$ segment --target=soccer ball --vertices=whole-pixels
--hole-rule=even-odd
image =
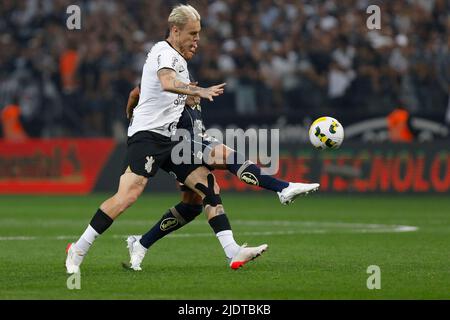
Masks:
[[[326,116],[316,119],[312,124],[309,130],[309,139],[313,146],[319,149],[336,149],[340,147],[344,139],[344,130],[342,125],[335,119],[331,117]]]

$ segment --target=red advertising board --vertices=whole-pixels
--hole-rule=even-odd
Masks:
[[[44,140],[38,139],[19,143],[13,142],[0,141],[0,194],[86,194],[92,191],[99,175],[110,156],[115,146],[115,141],[111,139],[54,139]]]
[[[361,193],[430,193],[443,194],[450,193],[450,143],[443,142],[430,144],[404,145],[398,144],[372,145],[356,144],[348,145],[338,150],[320,151],[309,151],[311,146],[293,147],[284,147],[281,153],[277,177],[286,181],[307,182],[317,182],[321,184],[320,191],[338,193],[344,192]],[[260,188],[244,184],[227,171],[214,170],[222,191],[260,191]]]

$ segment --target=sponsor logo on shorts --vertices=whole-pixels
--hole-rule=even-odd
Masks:
[[[178,225],[178,220],[175,218],[167,218],[163,220],[160,225],[160,229],[163,231],[166,231],[172,228],[173,228]]]
[[[147,161],[145,165],[145,170],[150,174],[152,170],[153,163],[155,162],[154,158],[152,156],[150,157],[146,156],[148,157],[146,157]]]
[[[259,184],[259,182],[257,178],[252,173],[248,172],[245,172],[241,174],[240,179],[241,180],[246,183],[252,185],[258,186]]]

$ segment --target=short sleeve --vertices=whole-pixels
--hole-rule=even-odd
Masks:
[[[158,71],[165,68],[176,70],[176,66],[177,66],[179,62],[179,58],[177,56],[173,51],[174,50],[162,50],[157,56],[157,71]]]

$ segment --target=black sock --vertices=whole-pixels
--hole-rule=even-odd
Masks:
[[[146,233],[142,237],[140,241],[141,245],[148,249],[152,245],[157,241],[167,235],[193,220],[202,212],[202,205],[191,205],[181,202],[173,208],[167,211],[157,223]]]
[[[219,233],[219,232],[227,230],[231,230],[231,226],[226,214],[221,214],[219,215],[218,215],[209,220],[209,223],[215,234]]]
[[[101,234],[107,230],[112,224],[114,220],[105,213],[100,209],[98,209],[96,213],[92,219],[90,223],[90,226],[99,234]]]
[[[276,192],[280,192],[289,185],[289,183],[261,173],[261,168],[250,161],[246,161],[242,164],[242,156],[234,152],[227,161],[227,169],[232,173],[237,176],[240,180],[250,185],[254,185],[262,187],[262,188]]]

